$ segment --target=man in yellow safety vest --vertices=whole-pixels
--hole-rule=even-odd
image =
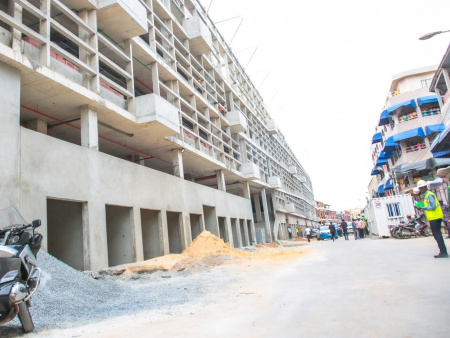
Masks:
[[[423,180],[419,180],[417,183],[417,187],[421,194],[424,194],[424,207],[417,207],[423,209],[430,224],[431,230],[440,250],[440,254],[433,256],[436,258],[449,258],[441,231],[441,225],[443,217],[443,212],[440,205],[436,195],[428,190],[427,182]]]

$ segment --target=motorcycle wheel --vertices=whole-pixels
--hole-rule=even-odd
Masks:
[[[402,238],[400,237],[399,236],[399,229],[395,229],[395,227],[392,231],[392,236],[397,239]]]
[[[31,315],[29,311],[28,305],[26,302],[22,302],[18,305],[19,307],[19,311],[18,316],[20,321],[22,325],[23,330],[25,333],[32,332],[34,329],[34,324]]]
[[[411,232],[409,230],[403,229],[402,229],[400,233],[401,237],[402,238],[403,238],[407,239],[411,237]]]

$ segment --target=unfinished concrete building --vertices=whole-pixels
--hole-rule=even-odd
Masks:
[[[267,111],[262,98],[200,4],[193,0],[0,0],[0,113],[2,117],[0,149],[0,207],[13,203],[29,219],[42,218],[45,250],[77,269],[94,269],[142,260],[170,253],[180,253],[205,228],[237,248],[257,242],[287,237],[286,226],[315,221],[315,205],[311,181]]]

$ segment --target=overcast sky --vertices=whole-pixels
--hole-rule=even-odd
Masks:
[[[448,17],[450,10],[449,0],[285,0],[207,0],[200,0],[207,10],[210,5],[209,14],[228,43],[236,32],[231,48],[263,97],[269,113],[274,119],[312,181],[315,199],[330,204],[334,209],[341,210],[365,206],[372,165],[370,146],[393,76],[407,70],[439,64],[450,41],[450,32],[425,41],[417,40],[425,33],[450,29]],[[241,18],[218,23],[237,16]]]

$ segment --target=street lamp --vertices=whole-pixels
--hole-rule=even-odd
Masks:
[[[428,33],[420,37],[419,40],[426,40],[431,38],[435,36],[436,35],[448,32],[450,32],[450,30],[446,30],[448,31],[439,31]]]

